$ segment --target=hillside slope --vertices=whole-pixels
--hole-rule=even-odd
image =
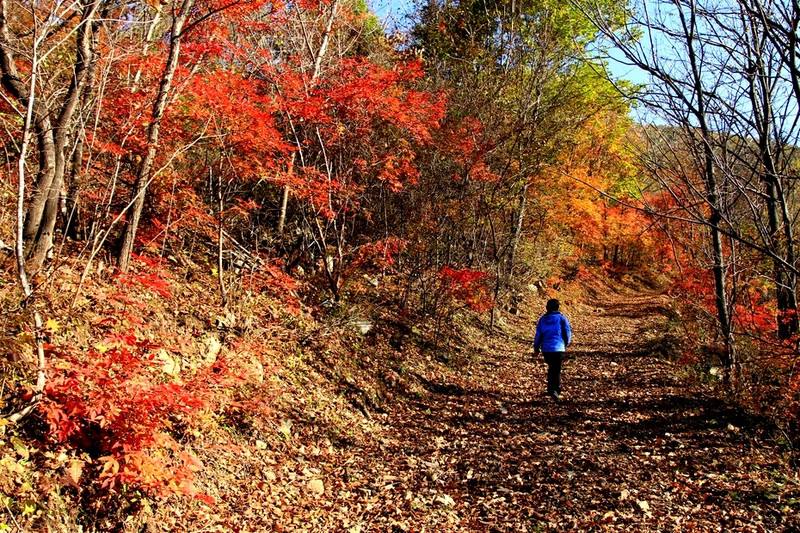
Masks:
[[[104,458],[90,448],[63,447],[42,435],[35,422],[22,432],[7,426],[0,460],[7,526],[24,530],[85,531],[491,531],[673,529],[768,531],[796,529],[800,485],[778,433],[767,423],[715,399],[711,391],[680,377],[680,368],[663,357],[667,299],[659,295],[597,286],[579,301],[566,296],[565,311],[572,321],[576,339],[564,368],[564,399],[556,403],[544,395],[545,365],[531,355],[530,339],[544,299],[531,292],[516,315],[500,313],[499,330],[489,336],[480,317],[467,313],[434,345],[425,329],[406,328],[381,306],[354,305],[314,318],[308,313],[283,315],[264,298],[259,303],[262,313],[219,316],[219,310],[201,305],[209,297],[197,285],[174,282],[181,299],[151,297],[145,307],[150,322],[137,332],[165,342],[173,335],[183,339],[184,355],[177,368],[159,358],[157,370],[166,379],[191,383],[192,369],[205,360],[223,361],[242,374],[197,415],[168,415],[161,428],[172,444],[144,450],[152,458],[177,453],[191,457],[192,498],[119,484],[111,492],[99,486],[106,473]],[[91,332],[106,314],[96,295],[117,283],[89,288],[82,318],[52,329],[52,341],[84,336],[83,342],[92,345]]]

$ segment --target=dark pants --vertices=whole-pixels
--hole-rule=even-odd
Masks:
[[[561,369],[564,356],[564,352],[547,352],[542,354],[548,366],[547,385],[547,390],[548,394],[556,393],[560,393],[561,389]]]

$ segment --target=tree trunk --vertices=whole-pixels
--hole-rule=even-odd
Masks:
[[[56,170],[56,150],[51,121],[46,117],[36,121],[37,138],[39,155],[39,168],[35,188],[25,216],[25,220],[23,232],[24,242],[27,255],[38,238],[44,211],[50,190],[54,185]]]
[[[74,239],[86,238],[87,234],[80,197],[83,186],[83,158],[86,139],[85,129],[79,128],[76,133],[68,174],[65,178],[67,182],[67,191],[66,204],[67,218],[64,228],[64,233]],[[94,91],[96,83],[99,54],[95,53],[97,49],[99,40],[98,36],[103,20],[107,18],[110,6],[105,3],[98,19],[92,22],[91,40],[91,56],[86,74],[86,79],[81,92],[78,113],[78,120],[82,120],[84,115],[90,108],[90,100]]]
[[[794,266],[794,251],[790,219],[780,179],[779,166],[780,150],[773,150],[773,129],[776,125],[772,102],[775,80],[778,74],[765,63],[766,47],[769,38],[760,20],[756,20],[743,9],[741,15],[742,24],[746,30],[744,40],[747,57],[748,93],[752,115],[752,124],[757,133],[760,164],[758,172],[766,190],[766,206],[769,227],[767,245],[775,254],[773,258],[773,281],[775,285],[777,310],[776,322],[779,340],[790,338],[798,329],[795,275],[788,272],[782,259]],[[782,140],[776,139],[779,146]]]
[[[798,331],[797,304],[795,292],[796,278],[792,273],[788,272],[780,260],[776,258],[773,261],[773,281],[775,285],[777,312],[777,330],[779,339],[788,339]],[[794,264],[793,253],[793,246],[791,242],[782,242],[785,238],[785,232],[781,232],[781,225],[787,223],[779,219],[778,212],[779,206],[777,176],[766,178],[767,184],[767,207],[769,227],[770,246],[778,253],[782,253],[790,264]],[[788,230],[791,237],[791,226]]]
[[[314,65],[311,78],[311,84],[320,76],[322,65],[323,59],[329,45],[330,36],[337,11],[339,0],[333,0],[329,17],[318,49],[314,55]],[[277,230],[279,235],[282,235],[285,228],[285,223],[290,192],[290,187],[287,183],[282,190],[282,196],[279,220]],[[293,152],[290,164],[290,172],[292,172],[295,158],[295,154]]]
[[[288,201],[290,189],[288,185],[284,185],[282,192],[282,197],[281,202],[280,213],[277,230],[279,235],[283,235],[285,227],[286,215],[287,213]]]
[[[31,251],[30,261],[32,269],[40,268],[53,246],[54,233],[59,211],[59,198],[62,192],[68,156],[67,147],[74,128],[73,119],[82,96],[84,87],[93,57],[95,41],[92,36],[93,30],[93,20],[99,6],[99,0],[93,0],[85,4],[77,32],[77,55],[75,67],[69,89],[56,124],[54,135],[55,165],[53,179],[48,192],[36,240]]]
[[[83,173],[82,168],[85,140],[85,136],[84,132],[78,132],[78,137],[76,140],[71,160],[66,202],[67,210],[67,218],[64,228],[64,233],[74,240],[85,238],[86,234],[84,226],[83,213],[80,197],[81,191],[83,187]]]
[[[183,28],[195,0],[183,0],[178,14],[174,17],[170,33],[170,39],[168,57],[155,102],[153,106],[151,119],[147,134],[147,151],[136,178],[133,190],[133,202],[130,219],[125,229],[119,253],[119,266],[122,273],[127,271],[145,201],[146,192],[151,179],[151,171],[157,153],[161,123],[169,98],[169,93],[178,63]]]
[[[514,231],[511,244],[509,256],[506,282],[510,283],[513,278],[516,255],[522,233],[527,201],[527,191],[529,187],[527,179],[520,192],[518,207]]]
[[[785,318],[787,322],[786,333],[788,338],[800,331],[800,317],[798,317],[797,284],[797,274],[784,268],[785,279],[784,279],[787,315]],[[779,179],[778,179],[777,184],[779,202],[781,206],[782,224],[784,235],[784,241],[786,262],[791,265],[795,265],[796,257],[793,240],[793,233],[792,220],[789,213],[785,195]]]
[[[16,217],[15,254],[18,278],[23,295],[22,303],[23,307],[31,299],[33,292],[26,270],[24,247],[24,204],[26,183],[25,166],[31,133],[35,103],[35,87],[37,82],[38,58],[38,50],[35,44],[32,53],[32,69],[30,81],[30,98],[27,103],[17,168],[18,174],[18,184]],[[24,408],[3,417],[9,421],[15,424],[32,412],[42,396],[46,383],[46,362],[44,348],[43,321],[40,313],[34,305],[32,311],[34,334],[34,341],[37,357],[37,378],[34,395]],[[6,7],[3,3],[3,14]]]
[[[277,230],[279,235],[282,235],[284,231],[286,219],[290,189],[288,184],[283,187],[281,205],[279,218]],[[296,153],[293,153],[289,164],[288,172],[290,176],[293,174],[294,164]]]
[[[36,98],[23,84],[17,68],[14,52],[18,39],[13,39],[6,20],[7,4],[5,0],[0,5],[0,67],[3,87],[27,107],[31,100],[32,118],[39,146],[39,168],[36,187],[27,211],[23,230],[24,246],[32,269],[39,269],[52,248],[54,230],[59,210],[59,196],[61,192],[66,164],[66,148],[74,128],[73,118],[86,80],[86,75],[94,53],[93,22],[101,0],[90,0],[82,5],[81,18],[76,30],[76,59],[71,81],[57,114],[40,103],[35,102]],[[50,120],[55,115],[55,124]]]
[[[228,302],[227,292],[224,280],[224,266],[223,262],[224,246],[223,202],[222,179],[220,174],[217,184],[218,230],[217,271],[218,269],[218,281],[222,306],[223,308],[227,308]],[[213,185],[213,177],[212,170],[209,169],[210,177]]]
[[[726,282],[726,270],[721,235],[718,226],[720,218],[718,209],[712,207],[712,213],[709,220],[712,245],[713,273],[715,285],[715,305],[717,313],[717,317],[723,337],[725,352],[722,363],[725,369],[725,379],[728,384],[732,384],[735,380],[735,375],[737,364],[737,360],[731,319],[728,306],[728,300]]]
[[[697,19],[697,6],[691,2],[688,21],[683,10],[679,8],[678,13],[685,40],[691,76],[691,86],[696,105],[691,112],[697,120],[702,146],[702,169],[705,188],[705,194],[709,209],[709,224],[711,240],[715,297],[715,304],[718,322],[722,333],[725,349],[723,359],[725,383],[729,386],[734,385],[738,366],[726,284],[726,266],[720,226],[723,219],[713,146],[713,135],[707,121],[706,97],[707,93],[702,72],[702,61],[698,59],[697,42],[698,34]],[[694,128],[688,120],[684,126],[692,137]]]

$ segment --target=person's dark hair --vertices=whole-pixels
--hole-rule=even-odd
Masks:
[[[552,312],[559,311],[560,305],[560,304],[559,300],[555,299],[549,299],[546,305],[546,309],[548,312]]]

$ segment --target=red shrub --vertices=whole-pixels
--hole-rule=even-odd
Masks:
[[[467,268],[457,269],[450,266],[444,266],[439,272],[440,281],[445,294],[454,299],[464,303],[473,310],[480,312],[488,310],[494,305],[486,283],[490,275],[485,272]]]
[[[140,341],[132,335],[112,337],[84,353],[73,350],[50,350],[49,379],[40,409],[50,428],[50,437],[98,458],[104,464],[98,476],[104,488],[113,488],[120,484],[131,484],[156,494],[191,491],[192,464],[166,433],[175,423],[193,415],[209,404],[213,388],[225,373],[224,362],[218,359],[214,365],[198,372],[187,381],[173,380],[169,369],[165,369],[171,355],[162,349],[163,359],[156,359],[153,345],[147,341]]]
[[[170,431],[187,423],[215,399],[215,391],[231,376],[224,359],[218,358],[211,364],[193,371],[180,370],[184,347],[166,347],[160,343],[170,338],[167,332],[155,329],[158,322],[152,319],[153,309],[141,304],[143,290],[156,296],[169,297],[169,284],[164,273],[152,261],[137,258],[137,266],[146,266],[147,272],[135,271],[116,277],[117,284],[108,292],[106,287],[98,288],[98,304],[93,310],[103,317],[92,324],[95,335],[88,348],[62,342],[60,346],[48,345],[48,381],[39,408],[42,418],[48,423],[50,439],[96,460],[95,481],[106,490],[130,484],[155,495],[175,493],[197,495],[191,485],[193,474],[199,467],[198,461],[184,451],[170,435]],[[149,339],[162,339],[158,343]]]

